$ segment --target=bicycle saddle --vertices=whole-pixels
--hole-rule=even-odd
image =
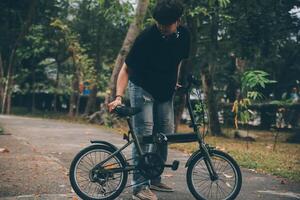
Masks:
[[[135,107],[127,107],[123,105],[121,105],[117,106],[114,110],[114,111],[117,115],[121,117],[125,117],[132,116],[140,112],[141,112],[141,108]]]

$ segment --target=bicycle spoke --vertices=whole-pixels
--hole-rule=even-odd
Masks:
[[[215,184],[217,184],[217,188],[224,194],[225,197],[226,195],[226,194],[221,186],[220,187],[218,183]]]
[[[81,163],[78,164],[82,164],[80,166],[84,167],[89,173],[90,170],[91,169]],[[83,169],[83,171],[84,171],[84,170]]]
[[[222,179],[221,182],[222,182],[227,186],[228,186],[227,183],[228,182],[223,181]],[[227,187],[229,188],[231,188],[232,191],[232,187]]]
[[[84,177],[86,176],[77,175],[80,177],[85,180],[88,180],[89,182],[89,178]]]
[[[205,195],[206,193],[209,189],[209,187],[210,183],[208,181],[207,185],[203,184],[205,187],[203,187],[204,189],[202,191],[205,197],[206,196],[208,195]]]
[[[97,189],[97,187],[94,183],[94,189],[92,194],[94,195],[91,196],[95,196],[93,197],[97,196],[95,194],[98,194],[96,193]]]
[[[95,163],[94,165],[92,154],[92,153],[88,155],[87,158],[88,158],[90,162],[92,167],[94,167]]]
[[[125,165],[121,163],[120,157],[115,155],[111,156],[113,153],[110,149],[104,146],[104,148],[91,147],[91,150],[88,151],[79,158],[75,166],[73,175],[75,180],[74,181],[78,187],[80,191],[84,194],[86,198],[104,199],[108,198],[115,193],[121,188],[123,189],[127,179],[127,171],[125,171]],[[106,162],[99,166],[98,165],[98,169],[93,172],[93,180],[90,180],[91,176],[91,170],[99,163],[106,160]],[[125,179],[124,176],[125,172],[126,174]],[[118,171],[114,171],[115,168]]]
[[[236,168],[231,161],[227,159],[227,156],[222,153],[216,152],[216,154],[212,154],[211,159],[212,166],[213,166],[215,171],[218,175],[218,180],[211,180],[206,164],[204,161],[204,157],[200,157],[199,161],[196,161],[188,171],[190,173],[191,181],[187,184],[191,184],[193,189],[191,191],[196,198],[195,193],[196,192],[198,196],[202,199],[215,199],[219,200],[237,196],[236,195],[236,190],[238,182],[238,178]],[[188,185],[190,190],[190,185]]]

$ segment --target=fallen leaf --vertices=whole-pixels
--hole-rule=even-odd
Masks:
[[[0,153],[8,153],[10,151],[8,149],[4,148],[0,148]]]
[[[174,176],[171,174],[164,174],[163,176],[167,178],[172,177]]]
[[[225,151],[226,149],[225,148],[220,146],[216,146],[216,150],[217,149],[221,151]]]
[[[272,149],[274,147],[271,145],[267,145],[266,148],[268,149]]]
[[[249,169],[250,171],[255,172],[257,172],[253,169]]]

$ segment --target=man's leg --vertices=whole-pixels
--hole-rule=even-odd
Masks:
[[[165,133],[163,134],[170,133],[174,133],[175,126],[174,125],[174,116],[173,99],[171,100],[166,102],[160,103],[158,102],[154,104],[154,133]],[[151,189],[155,189],[156,190],[170,192],[174,190],[162,183],[161,182],[161,177],[157,177],[156,179],[151,180]],[[161,156],[165,163],[167,161],[168,149],[168,145],[166,144],[159,144],[156,149],[157,153]]]
[[[143,111],[132,117],[133,121],[132,122],[133,128],[135,133],[139,138],[145,135],[151,135],[153,128],[153,98],[140,87],[130,82],[129,83],[129,90],[130,102],[132,107],[141,107]],[[133,184],[138,184],[137,186],[133,186],[133,193],[135,198],[140,199],[156,199],[156,196],[147,188],[149,185],[149,180],[145,180],[145,178],[139,173],[135,172],[133,175]],[[132,150],[132,154],[134,165],[138,164],[139,159],[138,157],[139,155],[136,147],[133,144]],[[146,145],[141,143],[142,150],[145,152],[149,151],[150,145]]]

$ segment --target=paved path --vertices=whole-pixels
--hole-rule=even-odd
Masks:
[[[0,199],[4,200],[19,199],[25,200],[38,199],[49,200],[74,199],[78,198],[71,189],[68,178],[68,170],[71,160],[79,150],[88,145],[90,140],[94,139],[105,140],[119,146],[125,143],[120,135],[115,133],[110,130],[91,125],[86,125],[34,118],[29,118],[13,116],[6,116],[0,115],[0,124],[5,130],[6,135],[0,135],[0,148],[6,148],[10,151],[7,153],[0,153]],[[267,175],[260,174],[247,170],[243,169],[243,184],[241,192],[237,199],[242,200],[249,200],[262,199],[273,200],[282,199],[286,200],[295,199],[300,199],[300,183],[294,183],[286,181],[282,184],[282,179]],[[194,199],[188,191],[185,179],[186,169],[183,167],[189,155],[171,149],[169,156],[180,161],[180,168],[175,172],[168,170],[164,173],[164,180],[174,187],[176,191],[173,193],[157,193],[160,200],[183,200]],[[118,199],[131,199],[130,189],[126,189]]]

